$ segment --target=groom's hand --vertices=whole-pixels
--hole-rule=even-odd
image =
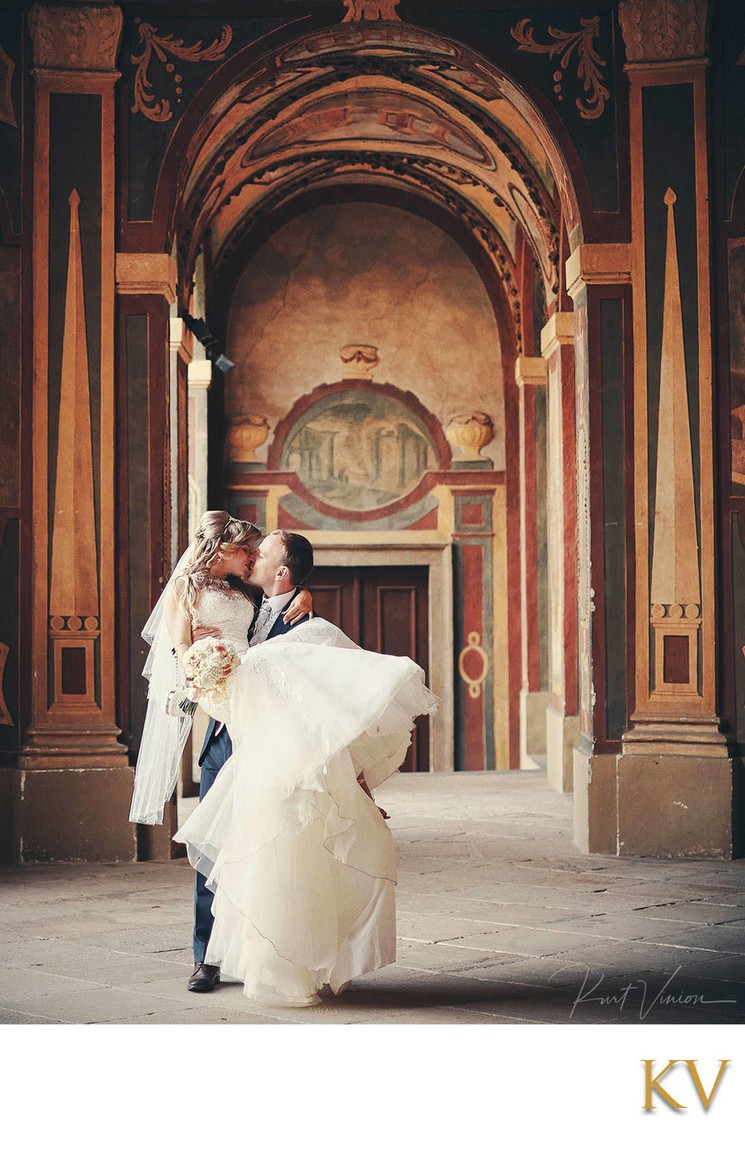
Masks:
[[[195,642],[207,637],[223,638],[223,636],[219,628],[204,626],[198,626],[193,628],[192,633],[192,641]]]

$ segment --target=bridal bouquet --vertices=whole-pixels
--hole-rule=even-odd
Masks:
[[[209,703],[215,704],[226,701],[230,679],[234,671],[241,663],[234,645],[227,640],[211,637],[206,637],[195,642],[185,653],[181,661],[188,679],[187,695],[194,700],[203,695]]]

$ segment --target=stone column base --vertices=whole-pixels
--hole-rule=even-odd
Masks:
[[[130,862],[136,860],[136,827],[128,821],[132,792],[132,769],[125,760],[115,763],[102,759],[101,765],[53,765],[46,767],[35,758],[31,769],[23,757],[17,766],[8,770],[13,810],[11,847],[9,859],[10,863],[70,861]]]
[[[583,853],[617,855],[617,809],[616,796],[617,774],[617,755],[593,755],[582,749],[575,749],[573,753],[573,790],[574,842]]]
[[[729,757],[697,756],[690,754],[669,754],[645,755],[623,753],[618,759],[618,851],[619,855],[673,857],[729,858],[734,856],[736,845],[734,837],[734,797],[740,769]]]
[[[546,754],[546,714],[550,696],[548,692],[530,692],[521,688],[520,695],[520,769],[536,769],[540,764],[535,758],[544,758]]]
[[[566,716],[550,707],[546,710],[546,735],[547,777],[550,784],[561,793],[571,793],[573,785],[573,753],[579,737],[579,716]]]

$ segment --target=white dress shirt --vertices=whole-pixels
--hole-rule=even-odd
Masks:
[[[263,598],[259,611],[255,628],[249,643],[251,647],[265,640],[279,615],[292,598],[295,592],[294,588],[288,592]]]

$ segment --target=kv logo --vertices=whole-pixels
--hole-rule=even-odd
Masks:
[[[708,1111],[713,1102],[727,1066],[731,1063],[730,1060],[720,1060],[718,1072],[708,1094],[702,1082],[695,1060],[670,1060],[664,1069],[655,1074],[653,1060],[645,1060],[641,1063],[645,1066],[645,1097],[644,1110],[654,1110],[653,1094],[657,1094],[665,1104],[676,1110],[686,1109],[687,1106],[678,1101],[660,1082],[676,1065],[685,1065],[704,1109]]]

